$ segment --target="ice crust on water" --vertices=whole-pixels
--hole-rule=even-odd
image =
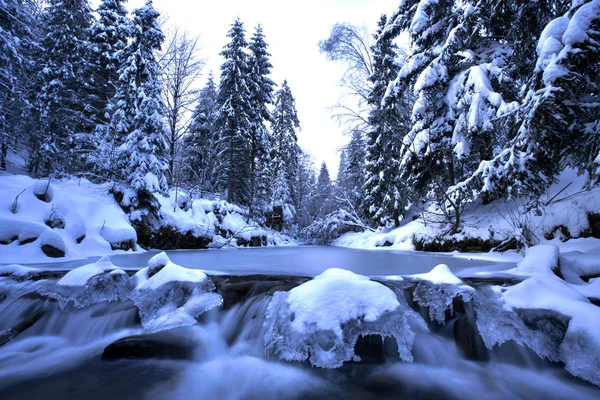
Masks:
[[[267,331],[264,338],[266,351],[288,361],[296,361],[309,360],[313,366],[328,368],[338,368],[346,361],[360,359],[354,353],[354,345],[360,335],[377,335],[396,338],[400,358],[409,362],[413,360],[411,350],[415,335],[410,326],[409,317],[421,318],[411,310],[403,299],[399,299],[392,290],[381,284],[363,276],[339,269],[331,269],[288,292],[276,292],[267,309],[266,322]]]

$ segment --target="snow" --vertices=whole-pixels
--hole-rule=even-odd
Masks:
[[[587,175],[578,175],[574,169],[566,169],[558,179],[540,199],[542,204],[549,202],[546,206],[541,205],[539,210],[524,211],[527,204],[526,199],[515,199],[505,202],[499,201],[484,205],[479,202],[467,204],[463,213],[461,230],[453,236],[447,235],[442,239],[459,241],[468,238],[503,241],[511,237],[523,235],[522,226],[527,226],[539,242],[533,244],[556,244],[562,252],[600,250],[600,239],[580,237],[590,229],[587,213],[600,213],[600,186],[586,191]],[[345,234],[332,243],[337,246],[366,249],[389,250],[414,250],[413,240],[430,241],[439,236],[439,231],[448,229],[443,220],[438,223],[432,213],[438,212],[433,205],[427,204],[421,209],[408,210],[399,227],[394,229],[384,229],[374,232],[369,231]],[[520,260],[520,256],[512,250],[501,255],[494,253],[457,254],[454,256],[482,259],[493,261],[504,260],[512,262]],[[564,226],[574,239],[563,241],[558,227]],[[555,239],[545,240],[545,235],[553,235]],[[387,241],[391,246],[383,246]]]
[[[321,330],[331,330],[340,338],[342,334],[341,325],[349,320],[363,317],[367,321],[376,321],[383,313],[395,310],[399,305],[396,295],[388,288],[376,282],[370,281],[367,277],[343,270],[335,269],[330,269],[310,281],[291,290],[287,301],[296,316],[292,324],[295,330],[302,333],[315,327]]]
[[[136,289],[155,290],[169,282],[190,282],[197,283],[202,282],[207,279],[207,275],[203,271],[184,268],[171,262],[166,253],[162,252],[148,260],[148,267],[140,270],[134,275],[137,279]],[[161,270],[151,277],[149,277],[149,270],[159,266],[164,266]]]
[[[558,246],[550,244],[544,244],[531,247],[527,249],[524,259],[519,263],[514,271],[516,274],[530,276],[543,276],[554,275],[554,271],[559,269],[559,254],[560,252]]]
[[[0,266],[0,276],[10,275],[17,276],[21,277],[29,275],[33,273],[41,271],[37,268],[28,267],[16,264],[9,264],[11,265]]]
[[[112,254],[111,245],[127,240],[136,241],[136,234],[127,217],[108,192],[108,186],[93,184],[83,179],[51,180],[49,188],[49,203],[36,198],[35,193],[43,194],[48,186],[48,180],[37,180],[21,175],[6,175],[0,177],[0,191],[4,194],[0,200],[0,241],[7,242],[16,238],[12,243],[0,245],[0,263],[32,263],[62,261]],[[45,244],[51,245],[65,252],[65,257],[56,259],[47,257],[40,249]],[[53,228],[45,224],[49,220],[62,221],[64,228],[57,227]],[[11,209],[18,194],[17,212],[12,214]],[[33,243],[19,244],[33,239]]]
[[[136,245],[137,235],[129,219],[108,191],[113,184],[95,184],[83,179],[51,180],[49,185],[47,179],[38,180],[22,175],[1,175],[0,180],[0,191],[3,195],[0,199],[0,263],[16,263],[20,264],[65,261],[119,253],[124,250],[112,250],[113,247],[119,247],[124,243]],[[295,241],[283,234],[258,227],[254,221],[246,222],[246,210],[218,199],[212,200],[194,198],[182,190],[172,190],[168,196],[155,195],[160,205],[161,224],[172,228],[184,234],[191,232],[194,236],[213,239],[213,246],[235,246],[236,242],[215,234],[217,228],[231,231],[248,240],[254,236],[267,236],[267,245],[294,245]],[[65,257],[51,258],[45,255],[40,248],[44,245],[50,245],[65,252]],[[124,195],[124,206],[135,195],[131,190]],[[37,198],[35,194],[42,195],[48,189],[49,196],[44,201]],[[17,197],[16,207],[12,207]],[[136,246],[137,251],[143,251]]]
[[[411,352],[414,336],[409,318],[422,322],[416,326],[421,329],[426,329],[422,320],[410,307],[389,288],[366,277],[348,271],[337,269],[331,269],[288,292],[276,292],[267,309],[266,333],[264,339],[267,352],[276,355],[285,360],[294,361],[309,360],[315,366],[327,368],[337,368],[347,361],[360,359],[354,353],[354,346],[359,336],[370,334],[396,338],[399,355],[405,361],[413,361]]]
[[[70,271],[57,282],[58,285],[67,286],[85,286],[92,277],[103,273],[107,271],[113,271],[118,267],[115,267],[107,256],[105,256],[95,263],[82,266]]]
[[[441,264],[432,269],[429,273],[412,275],[412,277],[417,279],[426,280],[436,284],[446,284],[455,285],[462,284],[462,281],[454,275],[447,265]]]
[[[565,368],[572,374],[600,386],[600,338],[597,334],[600,330],[600,308],[590,303],[588,299],[567,283],[556,277],[538,277],[528,279],[519,284],[505,290],[503,297],[507,305],[513,308],[552,310],[570,317],[566,334],[559,348],[559,357],[565,364]]]

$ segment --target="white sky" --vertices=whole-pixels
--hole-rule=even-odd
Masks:
[[[256,24],[262,23],[266,41],[269,45],[273,67],[271,78],[279,85],[286,79],[296,99],[296,104],[302,131],[298,134],[300,147],[314,156],[316,169],[320,167],[322,160],[326,162],[332,176],[336,176],[339,160],[338,149],[348,142],[349,138],[344,136],[326,108],[336,103],[343,91],[337,86],[343,70],[341,66],[327,61],[318,49],[318,41],[327,38],[332,25],[337,22],[347,22],[357,25],[366,24],[373,33],[381,13],[391,13],[398,6],[398,0],[307,0],[301,1],[279,0],[229,0],[215,1],[193,0],[154,0],[154,7],[160,12],[169,16],[168,24],[173,24],[195,35],[200,35],[201,55],[209,60],[205,68],[205,77],[211,69],[218,79],[220,72],[219,68],[223,59],[218,55],[228,40],[226,35],[236,17],[243,21],[249,40]],[[130,0],[126,7],[130,9],[143,5],[144,0]]]

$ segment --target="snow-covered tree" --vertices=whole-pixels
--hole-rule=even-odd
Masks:
[[[37,175],[42,175],[57,172],[73,173],[80,168],[87,136],[93,127],[93,111],[90,106],[94,101],[91,95],[89,55],[89,31],[93,21],[91,10],[87,0],[49,0],[42,17],[46,34],[42,40],[38,63],[39,69],[36,79],[37,92],[34,101],[35,119],[30,150],[30,171]]]
[[[364,199],[363,206],[366,213],[377,225],[386,225],[390,219],[398,226],[401,213],[406,201],[406,195],[402,196],[402,186],[399,181],[399,159],[401,143],[401,135],[406,131],[407,113],[406,101],[408,97],[406,93],[399,93],[393,98],[384,99],[388,86],[397,76],[399,68],[396,61],[398,49],[393,42],[394,36],[390,34],[381,36],[387,20],[384,14],[379,21],[379,28],[375,36],[376,41],[371,50],[373,54],[373,74],[368,78],[372,83],[372,89],[368,99],[371,109],[368,120],[369,126],[366,136]]]
[[[365,144],[362,133],[358,130],[354,130],[350,141],[342,151],[340,159],[340,167],[338,171],[338,176],[336,181],[337,195],[341,202],[340,207],[352,207],[362,216],[363,187],[365,182]]]
[[[131,117],[124,142],[120,147],[120,159],[123,166],[123,176],[126,183],[136,190],[139,202],[151,192],[166,192],[167,188],[168,153],[165,141],[165,124],[164,117],[165,109],[161,95],[160,68],[154,52],[159,50],[165,38],[158,22],[159,13],[152,7],[152,0],[148,0],[144,6],[133,11],[132,30],[132,40],[128,47],[128,58],[120,69],[121,83],[133,89],[127,103],[117,103],[117,107],[123,107],[123,115]],[[118,91],[116,97],[120,102],[120,96]]]
[[[295,105],[295,100],[286,80],[275,94],[275,108],[273,112],[272,135],[272,149],[271,156],[273,168],[273,173],[274,185],[272,191],[272,202],[281,204],[292,203],[297,194],[296,192],[297,168],[299,160],[300,149],[297,143],[297,132],[300,126]]]
[[[114,117],[122,111],[117,104],[115,95],[119,89],[122,96],[125,89],[119,75],[122,65],[127,59],[128,40],[131,34],[131,24],[123,0],[104,0],[97,8],[98,18],[91,30],[91,56],[94,85],[94,89],[96,96],[96,110],[97,114],[93,140],[95,147],[88,155],[88,160],[92,163],[94,171],[105,179],[114,179],[118,166],[118,148],[122,144],[126,134],[125,129],[116,127]]]
[[[8,148],[22,143],[25,132],[23,128],[23,110],[27,108],[26,100],[28,85],[28,74],[32,66],[30,48],[33,42],[33,18],[21,0],[0,0],[0,170],[6,169]]]
[[[272,67],[269,59],[270,55],[267,50],[268,46],[264,39],[262,27],[258,24],[250,41],[249,47],[250,53],[248,61],[248,79],[251,107],[251,147],[250,151],[251,165],[250,173],[251,175],[249,207],[249,218],[253,217],[255,209],[260,210],[264,209],[269,199],[271,182],[270,145],[269,133],[265,125],[266,121],[273,122],[268,106],[273,103],[273,92],[275,84],[268,76]]]
[[[565,167],[573,167],[590,174],[592,184],[597,184],[600,146],[599,126],[598,122],[600,87],[599,69],[600,49],[600,1],[574,1],[570,11],[549,22],[539,37],[536,49],[537,57],[521,109],[515,137],[494,157],[481,163],[473,175],[457,186],[457,189],[468,187],[477,194],[492,199],[502,196],[539,195],[550,185]]]
[[[250,153],[252,130],[252,114],[248,75],[248,57],[245,51],[247,47],[245,32],[242,21],[236,19],[227,35],[230,40],[221,53],[225,60],[221,68],[218,102],[220,107],[217,123],[220,134],[220,156],[222,160],[221,167],[225,177],[223,184],[227,192],[227,201],[244,204],[248,204],[250,193]]]
[[[217,86],[214,80],[214,76],[211,72],[205,85],[200,92],[197,106],[193,114],[190,126],[190,132],[184,142],[185,162],[184,166],[186,179],[190,185],[194,186],[198,185],[201,190],[212,192],[217,191],[217,183],[219,179],[218,136],[218,132],[216,126],[216,121],[219,109],[217,100],[218,96]]]
[[[124,50],[127,46],[128,42],[130,23],[127,10],[123,4],[127,0],[103,0],[96,10],[98,17],[90,31],[91,57],[93,76],[93,84],[98,101],[97,110],[98,115],[97,120],[98,125],[103,125],[108,122],[110,111],[105,109],[115,94],[119,78],[118,71],[125,58]]]

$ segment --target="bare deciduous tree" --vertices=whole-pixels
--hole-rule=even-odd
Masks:
[[[163,86],[163,95],[166,107],[166,115],[168,127],[168,136],[167,141],[169,146],[171,158],[169,168],[169,183],[174,184],[177,180],[177,168],[181,139],[187,134],[192,115],[193,106],[197,99],[199,91],[198,80],[207,61],[199,56],[200,49],[199,38],[190,36],[188,32],[175,29],[170,36],[166,49],[161,59]]]
[[[331,61],[341,62],[345,64],[346,68],[339,85],[346,89],[346,93],[337,104],[331,107],[335,117],[341,125],[347,125],[350,131],[357,129],[362,130],[368,125],[368,115],[369,111],[368,98],[371,91],[371,85],[369,78],[373,72],[373,63],[370,50],[372,37],[366,26],[357,26],[346,23],[336,23],[332,28],[328,38],[319,42],[319,50]]]

